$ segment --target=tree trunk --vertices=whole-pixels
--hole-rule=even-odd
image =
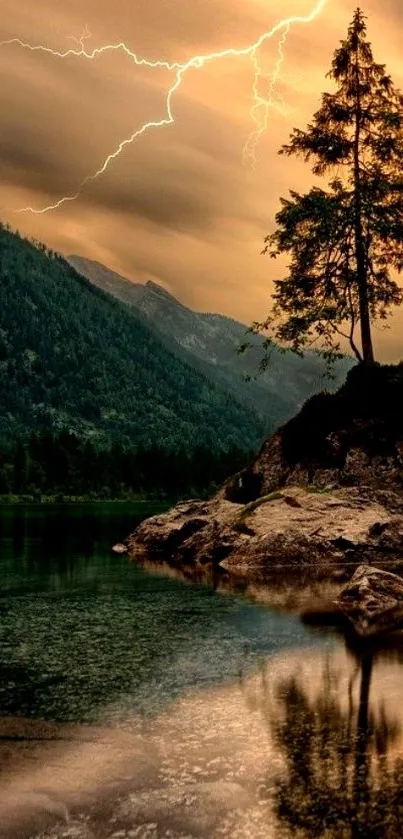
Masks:
[[[363,363],[374,363],[374,355],[372,341],[368,297],[368,284],[363,243],[363,238],[361,216],[361,204],[358,185],[356,200],[355,217],[355,238],[357,277],[359,296],[360,322]]]
[[[354,215],[355,251],[359,300],[360,322],[363,362],[369,364],[374,362],[374,355],[372,341],[368,294],[368,281],[362,222],[362,211],[360,165],[359,153],[360,147],[361,107],[360,82],[358,48],[357,43],[356,52],[355,77],[356,89],[356,117],[354,147]]]

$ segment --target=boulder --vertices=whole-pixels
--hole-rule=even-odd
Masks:
[[[397,575],[382,569],[366,565],[360,565],[351,579],[345,586],[336,600],[335,604],[347,618],[356,634],[362,638],[383,634],[403,628],[403,579]]]

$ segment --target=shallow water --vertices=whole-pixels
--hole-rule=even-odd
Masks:
[[[155,574],[111,553],[110,546],[125,536],[143,516],[159,511],[140,505],[95,504],[66,507],[4,507],[0,512],[0,836],[99,839],[115,836],[184,839],[191,837],[327,837],[399,837],[403,833],[402,692],[401,648],[353,653],[335,633],[306,629],[295,616],[257,601],[274,599],[270,587],[253,590],[254,601],[216,580],[195,584],[161,568]]]

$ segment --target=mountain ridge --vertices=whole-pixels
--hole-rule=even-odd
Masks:
[[[276,426],[290,418],[312,394],[324,388],[324,363],[316,354],[310,353],[302,360],[290,354],[283,355],[279,350],[274,350],[271,364],[265,372],[254,380],[263,352],[263,337],[247,334],[248,326],[220,313],[197,312],[189,308],[153,280],[143,284],[137,283],[112,271],[100,263],[76,255],[66,257],[76,270],[97,286],[116,297],[133,309],[151,326],[168,348],[228,391],[245,405],[253,408],[264,424],[265,433],[269,433]],[[347,358],[336,365],[336,378],[331,387],[326,383],[327,389],[333,389],[340,385],[353,361]],[[253,346],[245,355],[239,355],[238,348],[247,338]]]

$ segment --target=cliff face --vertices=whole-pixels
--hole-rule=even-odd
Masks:
[[[386,367],[375,365],[369,369],[353,369],[344,386],[334,394],[321,394],[310,399],[300,413],[265,442],[254,462],[245,470],[228,481],[209,502],[183,502],[166,514],[145,521],[127,541],[130,554],[164,555],[175,562],[216,563],[234,573],[249,573],[293,565],[313,565],[338,574],[342,565],[354,566],[365,562],[381,564],[398,569],[403,561],[403,365]]]

